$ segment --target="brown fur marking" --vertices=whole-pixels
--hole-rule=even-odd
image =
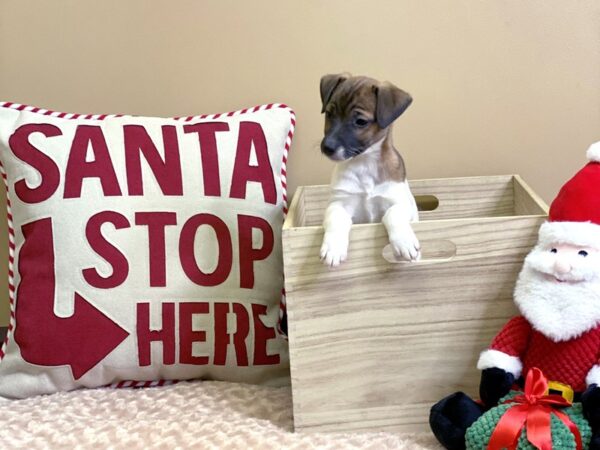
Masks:
[[[383,180],[402,182],[406,180],[406,171],[404,161],[400,154],[395,148],[392,141],[392,125],[382,129],[374,119],[377,107],[377,98],[374,88],[384,84],[368,77],[356,76],[347,79],[340,83],[329,100],[327,109],[333,108],[330,112],[347,119],[354,111],[358,111],[374,122],[360,132],[361,139],[371,145],[383,139],[379,164],[379,172]]]

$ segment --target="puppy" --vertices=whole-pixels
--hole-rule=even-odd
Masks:
[[[324,237],[320,253],[321,260],[328,266],[337,266],[346,259],[350,232],[352,223],[362,223],[383,222],[388,234],[390,244],[397,258],[412,261],[420,259],[420,246],[409,222],[418,221],[418,213],[416,203],[407,183],[404,161],[392,143],[392,124],[408,107],[413,100],[409,94],[387,82],[379,82],[371,78],[341,74],[330,74],[322,77],[320,83],[322,110],[325,115],[324,136],[321,143],[321,152],[338,163],[334,169],[331,185],[331,196],[324,218]]]

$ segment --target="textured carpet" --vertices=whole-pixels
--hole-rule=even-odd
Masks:
[[[431,436],[412,436],[389,433],[351,433],[347,434],[319,433],[292,433],[292,413],[290,389],[265,387],[219,382],[189,382],[157,388],[135,389],[107,389],[83,390],[21,400],[0,400],[0,447],[7,449],[56,449],[179,449],[321,449],[439,449]]]

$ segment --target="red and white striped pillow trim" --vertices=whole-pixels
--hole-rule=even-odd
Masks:
[[[176,384],[180,381],[178,380],[165,380],[143,381],[132,381],[122,381],[104,386],[104,387],[116,389],[129,388],[133,388],[135,389],[140,388],[157,387],[168,386]]]
[[[230,117],[275,108],[287,109],[290,114],[290,129],[287,136],[283,153],[280,177],[282,190],[282,207],[284,220],[288,212],[287,183],[287,162],[291,144],[295,129],[296,121],[294,111],[286,104],[272,103],[226,113],[180,117],[172,117],[173,120],[188,122],[195,120],[214,120],[220,117]],[[0,362],[4,357],[9,340],[15,327],[15,300],[14,267],[15,249],[13,220],[6,171],[0,159],[0,173],[3,179],[7,195],[7,215],[9,244],[9,256],[8,279],[10,311],[10,316],[8,328],[4,341],[0,349]],[[66,113],[10,102],[0,102],[0,107],[30,112],[53,117],[68,119],[103,120],[116,117],[135,117],[131,115],[115,114],[88,114]],[[157,381],[124,381],[107,386],[116,388],[133,387],[162,386],[168,384],[174,384],[178,380],[159,380]],[[285,337],[281,327],[281,322],[285,314],[286,309],[285,290],[282,289],[279,312],[279,321],[277,327],[278,332]]]

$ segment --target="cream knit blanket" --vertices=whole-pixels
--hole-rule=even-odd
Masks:
[[[84,390],[19,400],[0,399],[0,448],[5,449],[196,449],[303,449],[437,449],[434,438],[429,436],[410,436],[391,433],[311,433],[292,433],[292,413],[290,389],[266,387],[220,382],[183,382],[172,386],[141,389],[106,389]]]

